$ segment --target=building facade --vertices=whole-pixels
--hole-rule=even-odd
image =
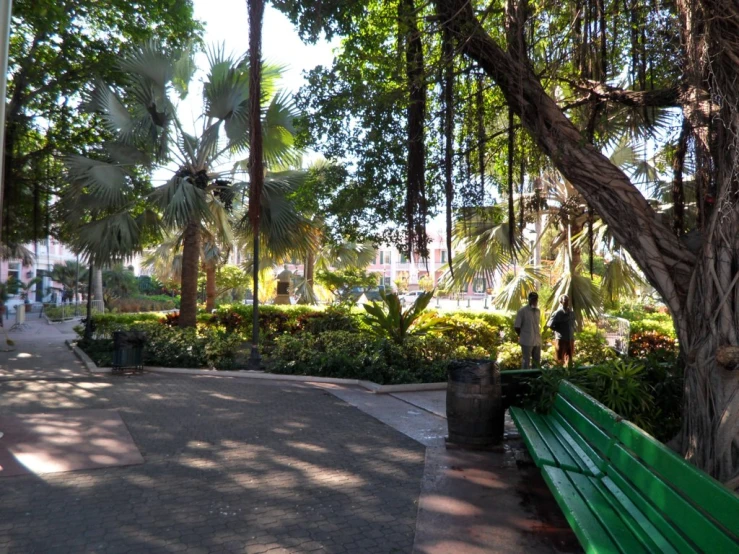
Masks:
[[[27,284],[38,276],[42,281],[34,284],[29,291],[27,299],[31,302],[40,302],[61,301],[61,293],[55,289],[62,288],[59,284],[51,280],[50,275],[54,264],[62,264],[69,260],[77,260],[76,255],[63,244],[52,238],[48,238],[35,244],[26,245],[27,249],[34,253],[34,262],[27,266],[20,259],[0,260],[0,282],[6,283],[9,278],[14,278],[20,283]],[[17,294],[11,295],[7,303],[8,310],[13,311],[15,305],[24,303],[20,289]]]

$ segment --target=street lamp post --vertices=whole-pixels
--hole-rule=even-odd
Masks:
[[[8,67],[8,60],[10,29],[12,6],[12,0],[0,0],[0,231],[2,228],[2,194],[4,186],[3,180],[4,170],[4,150],[6,95],[6,91]]]

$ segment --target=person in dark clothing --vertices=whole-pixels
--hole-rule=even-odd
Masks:
[[[559,300],[560,306],[551,316],[548,323],[548,327],[552,329],[554,333],[555,359],[558,364],[565,365],[571,365],[574,351],[574,339],[575,317],[570,305],[570,301],[568,295],[562,295]]]

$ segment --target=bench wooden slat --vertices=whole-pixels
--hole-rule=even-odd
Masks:
[[[601,457],[604,457],[613,439],[597,425],[594,423],[573,406],[570,402],[561,396],[557,396],[554,405],[554,409],[590,444],[599,452]]]
[[[581,467],[570,454],[568,450],[562,443],[545,421],[546,417],[534,412],[528,412],[529,418],[540,436],[554,456],[557,466],[575,471],[579,471]]]
[[[558,391],[560,396],[568,400],[573,406],[586,415],[590,419],[594,421],[610,435],[613,435],[613,431],[616,424],[623,419],[623,418],[575,386],[564,380],[560,383]]]
[[[568,472],[567,476],[575,485],[591,511],[595,514],[614,542],[624,554],[647,552],[647,548],[640,541],[623,520],[612,504],[607,498],[606,494],[591,481],[592,478],[578,473]]]
[[[732,492],[708,475],[694,467],[661,443],[628,421],[622,421],[616,428],[617,439],[643,461],[665,481],[679,489],[680,493],[739,538],[739,512],[737,498]]]
[[[621,554],[619,548],[612,540],[608,533],[589,508],[576,488],[568,478],[564,470],[550,466],[543,466],[542,473],[544,478],[552,493],[570,525],[587,554]]]
[[[529,417],[529,412],[520,408],[515,407],[511,407],[509,411],[511,417],[519,431],[537,467],[548,465],[556,466],[557,464],[555,457],[549,449],[545,441],[543,441]]]
[[[696,554],[697,550],[680,534],[675,530],[670,522],[659,512],[630,484],[613,468],[609,468],[607,476],[602,479],[603,484],[635,519],[638,523],[657,545],[657,552],[667,552],[676,551],[681,554]]]
[[[605,462],[598,457],[594,450],[588,446],[586,442],[581,439],[574,429],[565,422],[558,413],[553,412],[545,419],[549,425],[561,439],[562,443],[568,447],[573,457],[578,463],[585,474],[597,477],[603,475],[600,464]],[[598,458],[596,462],[594,458]]]
[[[699,548],[706,552],[739,552],[739,545],[717,527],[698,510],[627,451],[623,446],[617,444],[612,447],[609,458],[615,468],[649,498],[649,502],[667,515],[672,522]]]

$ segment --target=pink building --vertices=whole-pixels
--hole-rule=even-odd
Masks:
[[[29,292],[29,301],[34,302],[50,302],[54,296],[61,302],[61,295],[58,291],[55,296],[53,288],[60,286],[48,277],[55,263],[64,263],[68,260],[75,260],[76,256],[64,245],[51,237],[36,244],[29,244],[25,247],[34,254],[34,263],[25,266],[21,260],[0,260],[0,281],[5,282],[12,277],[23,283],[27,283],[36,277],[40,277],[42,281],[32,286]],[[8,308],[12,313],[15,305],[25,302],[19,293],[11,296],[7,303]]]

